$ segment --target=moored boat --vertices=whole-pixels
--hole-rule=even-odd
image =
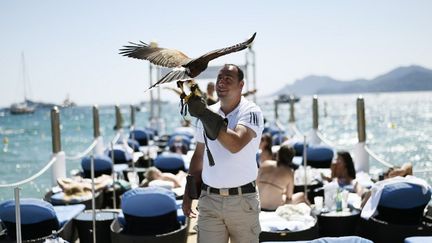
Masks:
[[[296,96],[291,94],[292,95],[284,94],[280,94],[277,99],[276,102],[281,103],[289,103],[293,102],[295,103],[300,101],[300,97]]]
[[[33,113],[35,111],[35,107],[30,105],[25,101],[24,102],[16,103],[12,104],[10,107],[10,113],[14,115],[25,114]]]

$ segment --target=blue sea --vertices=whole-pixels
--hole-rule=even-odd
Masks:
[[[414,171],[432,168],[432,100],[432,92],[407,92],[405,93],[373,93],[364,95],[366,119],[367,144],[379,156],[393,165],[400,165],[406,162],[412,162],[414,166]],[[3,141],[0,148],[0,184],[12,183],[25,179],[37,172],[50,160],[52,153],[50,109],[41,109],[32,114],[24,115],[11,115],[4,111],[0,111],[0,140]],[[351,150],[358,140],[357,132],[356,100],[359,95],[351,94],[345,95],[324,95],[318,97],[319,105],[319,130],[340,149]],[[92,106],[64,108],[60,110],[61,130],[61,145],[67,156],[73,156],[83,151],[92,143],[93,135]],[[303,96],[295,106],[296,123],[301,132],[308,133],[312,127],[312,96]],[[42,198],[51,185],[51,171],[49,170],[40,177],[31,183],[21,186],[21,197],[33,197]],[[114,106],[102,106],[99,112],[100,116],[101,130],[106,145],[114,135],[115,113]],[[174,128],[180,126],[182,118],[179,112],[179,103],[168,103],[161,106],[161,117],[165,120],[166,133],[172,132]],[[257,102],[261,107],[267,120],[272,121],[274,117],[273,97],[258,98]],[[142,111],[136,113],[136,127],[145,127],[149,125],[149,107],[143,107]],[[279,105],[279,121],[288,128],[289,105]],[[0,201],[6,199],[13,198],[13,188],[0,188]],[[122,112],[125,126],[130,124],[130,106],[122,106]],[[80,160],[67,160],[67,171],[74,169],[80,169]],[[420,172],[415,175],[431,181],[432,173]],[[386,168],[371,158],[370,160],[371,168]]]

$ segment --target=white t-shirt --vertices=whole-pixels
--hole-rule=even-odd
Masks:
[[[207,152],[204,150],[204,155],[202,177],[203,182],[208,185],[215,188],[228,188],[237,187],[251,182],[256,180],[258,171],[256,157],[264,125],[262,110],[254,103],[242,97],[238,106],[230,113],[225,115],[220,108],[220,101],[208,108],[228,119],[228,128],[234,130],[237,125],[241,124],[253,130],[256,135],[243,149],[236,153],[232,153],[220,144],[217,139],[213,141],[207,138],[207,143],[215,162],[215,166],[210,166],[208,161]],[[197,142],[201,143],[205,143],[203,133],[203,127],[200,120],[197,125],[196,133],[195,137]]]

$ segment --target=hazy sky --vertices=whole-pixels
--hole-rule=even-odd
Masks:
[[[129,104],[148,99],[149,95],[143,92],[149,85],[148,62],[119,56],[118,49],[129,41],[157,41],[159,46],[179,49],[191,57],[196,57],[208,51],[243,41],[257,31],[254,47],[256,54],[258,96],[269,94],[287,84],[311,74],[326,75],[339,79],[373,78],[396,67],[416,64],[432,69],[432,1],[403,0],[319,1],[220,1],[106,1],[29,1],[0,1],[0,108],[23,99],[21,53],[25,52],[27,72],[31,85],[30,99],[59,103],[68,95],[79,104]],[[214,60],[211,64],[233,63],[245,64],[245,51]],[[171,91],[161,90],[162,98],[172,100],[176,97]]]

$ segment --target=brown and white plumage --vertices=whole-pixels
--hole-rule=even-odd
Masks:
[[[120,54],[128,57],[147,60],[156,65],[164,67],[174,68],[160,80],[150,87],[149,89],[159,86],[161,84],[174,81],[182,81],[191,79],[196,77],[207,68],[209,62],[214,59],[227,54],[243,50],[250,46],[256,35],[254,32],[253,36],[246,41],[232,46],[215,50],[207,53],[197,58],[192,59],[183,53],[177,50],[155,47],[153,47],[143,42],[137,43],[129,43],[132,45],[125,46],[120,50]]]

